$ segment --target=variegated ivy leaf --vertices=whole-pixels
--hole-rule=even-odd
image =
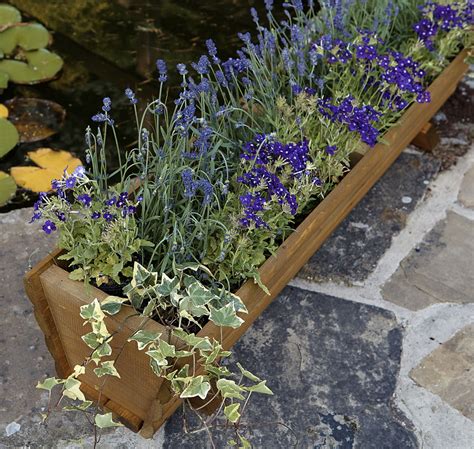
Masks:
[[[192,297],[189,296],[182,299],[179,304],[179,308],[180,312],[182,311],[189,312],[192,316],[197,318],[205,315],[209,315],[209,309],[202,305],[196,305]]]
[[[190,381],[180,396],[181,398],[185,398],[200,397],[201,399],[205,399],[211,387],[209,382],[204,379],[207,379],[203,376],[190,377]]]
[[[213,347],[211,342],[208,337],[198,337],[193,333],[188,333],[181,329],[174,329],[172,332],[174,336],[181,340],[190,346],[197,349],[208,351],[212,351]]]
[[[75,365],[73,372],[74,373],[70,376],[77,377],[81,375],[85,374],[86,370],[85,366],[83,365]]]
[[[94,372],[98,378],[106,375],[108,375],[114,376],[120,378],[120,375],[114,365],[114,361],[105,361],[103,362],[102,362],[100,367],[94,369]]]
[[[219,379],[216,384],[219,391],[224,398],[233,398],[241,400],[245,399],[242,393],[245,390],[241,386],[236,384],[233,380],[227,379]]]
[[[70,399],[75,400],[85,401],[86,399],[84,395],[80,389],[81,382],[73,377],[70,377],[65,381],[64,386],[63,395],[70,398]]]
[[[137,262],[135,262],[131,284],[132,287],[147,285],[155,285],[157,281],[157,274],[149,271],[147,269]]]
[[[101,307],[102,310],[109,315],[114,315],[118,313],[121,309],[123,303],[129,300],[127,299],[129,298],[123,298],[115,296],[108,296],[100,303]]]
[[[257,384],[253,386],[249,387],[244,387],[246,391],[270,395],[273,395],[273,393],[266,385],[266,381],[262,381]]]
[[[240,297],[230,292],[226,291],[225,290],[222,300],[226,303],[232,303],[236,312],[248,313],[248,311],[245,305],[242,301]]]
[[[224,413],[228,420],[233,423],[236,423],[240,417],[241,416],[239,412],[240,404],[241,403],[235,403],[229,405],[224,408]]]
[[[143,311],[142,315],[143,315],[147,317],[151,316],[155,308],[157,302],[158,301],[154,298],[150,300]]]
[[[88,321],[92,320],[97,321],[101,321],[105,318],[105,314],[102,312],[100,304],[96,297],[91,303],[80,307],[80,316],[84,319]]]
[[[54,377],[51,377],[46,379],[42,382],[38,382],[36,388],[41,389],[48,390],[46,391],[51,391],[54,386],[64,383],[64,380],[58,379]]]
[[[87,334],[82,336],[81,338],[90,348],[95,349],[103,342],[103,338],[98,336],[93,332],[91,332]]]
[[[250,372],[244,369],[241,364],[237,362],[237,365],[243,376],[244,376],[254,382],[260,382],[261,380],[261,379]]]
[[[193,318],[195,317],[185,310],[181,310],[180,312],[179,310],[179,316],[186,319],[191,322],[198,326],[200,328],[202,328],[201,324]]]
[[[99,414],[95,416],[95,422],[96,426],[102,429],[102,428],[106,428],[122,426],[122,424],[117,422],[113,421],[112,413],[107,413],[105,414]]]
[[[237,328],[245,321],[237,316],[233,305],[234,304],[230,303],[225,306],[219,309],[210,306],[210,315],[209,319],[217,325],[222,327],[226,327]]]
[[[162,334],[150,331],[144,330],[138,330],[133,336],[128,339],[129,342],[133,341],[137,341],[138,350],[142,350],[146,348],[150,344],[154,342],[160,338]]]
[[[171,304],[175,307],[179,307],[180,305],[180,303],[183,297],[183,295],[176,290],[171,291],[171,292],[169,296]]]
[[[110,345],[106,342],[104,342],[95,350],[91,356],[91,360],[98,364],[101,358],[103,357],[110,356],[112,353],[112,349]]]
[[[170,296],[171,292],[178,289],[179,287],[180,281],[178,277],[169,278],[164,272],[162,276],[160,285],[156,287],[156,291],[160,294],[164,296]]]
[[[104,338],[106,338],[111,335],[110,334],[104,322],[105,321],[92,321],[91,324],[93,332],[94,333],[99,336],[99,335]]]
[[[192,300],[192,304],[197,307],[205,305],[210,303],[214,299],[218,299],[218,296],[205,287],[200,283],[196,281],[189,286],[186,290],[189,296]]]
[[[199,270],[203,271],[211,277],[214,277],[212,272],[204,265],[198,263],[192,262],[188,262],[183,264],[177,265],[177,270],[182,271],[189,269],[195,272],[199,271]]]
[[[154,349],[146,352],[146,353],[158,366],[162,367],[164,366],[168,366],[167,358],[163,354],[160,349]]]
[[[251,449],[251,445],[249,441],[244,437],[239,434],[240,443],[242,444],[241,448],[238,449]]]
[[[223,377],[227,377],[232,375],[231,371],[227,368],[223,366],[207,365],[206,366],[206,372],[218,378]]]
[[[176,353],[175,347],[164,340],[160,338],[159,345],[159,349],[165,357],[174,357]]]

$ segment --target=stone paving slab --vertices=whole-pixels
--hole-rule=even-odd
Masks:
[[[353,284],[363,282],[374,269],[386,250],[390,247],[392,238],[404,228],[407,217],[427,191],[429,182],[437,173],[441,163],[431,155],[424,153],[413,154],[402,153],[396,161],[316,253],[299,273],[298,277],[315,282],[324,281]]]
[[[415,436],[410,429],[410,423],[402,413],[393,406],[392,398],[396,385],[399,368],[402,342],[402,330],[391,312],[376,307],[350,302],[337,298],[287,287],[280,296],[257,320],[234,348],[235,359],[266,380],[276,395],[253,398],[247,416],[254,422],[282,422],[293,429],[294,434],[284,427],[273,424],[260,425],[252,433],[255,447],[261,449],[292,448],[298,442],[298,448],[362,448],[366,449],[399,448],[418,448]],[[178,412],[169,421],[165,429],[165,448],[193,449],[210,447],[205,432],[182,438],[182,414]],[[216,448],[225,448],[225,436],[221,434],[216,440]]]
[[[424,241],[403,260],[395,273],[383,287],[382,292],[384,299],[411,310],[418,310],[433,304],[444,302],[459,303],[474,302],[474,270],[474,222],[453,212],[449,212],[446,219],[442,221],[430,232],[425,236]]]
[[[434,351],[428,356],[415,368],[410,372],[410,377],[421,386],[438,395],[446,402],[474,421],[474,377],[473,373],[474,361],[474,325],[463,329],[452,338]]]

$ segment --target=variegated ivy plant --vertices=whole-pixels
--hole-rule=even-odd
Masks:
[[[71,375],[64,379],[52,377],[38,384],[38,388],[47,390],[51,394],[52,389],[57,386],[62,389],[57,405],[65,398],[78,401],[78,405],[68,406],[63,409],[83,411],[92,423],[100,429],[122,425],[113,420],[111,413],[100,414],[92,401],[87,400],[80,388],[81,384],[80,376],[84,374],[89,365],[98,378],[104,377],[104,384],[108,376],[121,377],[115,365],[121,351],[113,352],[111,344],[115,334],[109,331],[106,324],[107,316],[117,315],[124,307],[131,307],[141,316],[145,318],[128,339],[127,344],[136,344],[138,349],[148,355],[151,368],[155,375],[168,381],[174,393],[184,400],[195,398],[211,401],[219,396],[223,400],[214,416],[201,423],[210,429],[220,415],[230,424],[234,426],[242,447],[250,447],[248,440],[240,433],[239,426],[242,414],[252,394],[272,394],[265,381],[245,369],[237,362],[238,374],[234,373],[221,363],[232,354],[224,349],[221,343],[213,338],[197,336],[189,329],[198,328],[208,320],[219,326],[237,328],[244,322],[237,313],[247,313],[247,309],[239,297],[224,290],[214,291],[206,287],[194,277],[185,273],[189,270],[198,270],[204,267],[189,264],[178,269],[179,275],[171,278],[164,274],[158,279],[158,273],[150,271],[135,262],[132,282],[125,288],[126,298],[110,296],[101,301],[95,299],[90,303],[81,307],[81,315],[90,331],[81,338],[90,349],[90,354],[81,365],[76,365]],[[146,324],[152,319],[166,325],[168,335],[146,329]]]

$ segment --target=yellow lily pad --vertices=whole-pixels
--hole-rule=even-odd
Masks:
[[[63,150],[56,151],[49,148],[43,148],[27,153],[30,159],[40,167],[30,166],[12,167],[10,171],[11,175],[19,186],[37,193],[51,190],[51,183],[53,179],[60,179],[63,175],[65,169],[68,173],[72,173],[78,166],[82,165],[81,161],[70,153]]]
[[[0,118],[8,118],[8,113],[9,115],[8,108],[2,104],[0,104]]]

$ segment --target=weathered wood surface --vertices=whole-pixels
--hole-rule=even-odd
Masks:
[[[420,131],[415,137],[412,142],[412,144],[425,151],[430,152],[435,148],[440,141],[440,139],[435,126],[431,122],[427,122]]]
[[[253,281],[246,282],[237,293],[245,303],[249,313],[241,316],[245,321],[239,329],[223,328],[223,347],[228,349],[237,341],[294,276],[391,165],[403,150],[416,136],[452,93],[467,70],[467,65],[463,62],[466,55],[464,50],[429,87],[433,100],[428,104],[414,104],[405,113],[399,123],[384,136],[384,144],[380,144],[366,152],[356,165],[335,188],[282,244],[275,255],[269,258],[260,269],[261,278],[272,294],[267,296]],[[56,362],[58,374],[63,377],[69,374],[74,364],[81,363],[88,354],[88,348],[79,338],[85,333],[79,313],[79,306],[95,298],[107,296],[97,289],[69,280],[65,271],[55,265],[54,258],[58,255],[53,253],[37,265],[25,278],[26,291],[35,307],[35,315],[44,334],[48,347]],[[148,365],[148,356],[128,343],[117,361],[117,367],[123,379],[108,380],[102,391],[101,402],[125,421],[128,426],[136,431],[140,428],[143,436],[150,437],[171,415],[181,403],[180,399],[172,396],[168,386],[153,375]],[[107,321],[107,325],[116,330],[122,326],[124,335],[115,338],[115,343],[123,343],[142,323],[138,317],[129,318],[130,311],[124,310],[117,316]],[[83,379],[85,392],[94,399],[99,398],[94,376],[87,372]],[[221,329],[210,322],[201,331],[199,335],[221,339]],[[163,330],[162,326],[156,323],[145,324]]]

